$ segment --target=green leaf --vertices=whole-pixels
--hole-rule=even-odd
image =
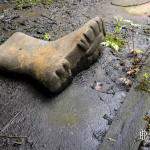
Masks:
[[[143,54],[144,52],[143,51],[139,49],[135,49],[135,51],[134,49],[135,53],[139,54]]]

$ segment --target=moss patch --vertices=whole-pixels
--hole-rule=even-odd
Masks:
[[[140,90],[150,93],[150,73],[145,72],[142,77],[141,80],[136,88],[139,90]]]
[[[21,9],[27,7],[33,6],[38,4],[42,4],[40,3],[44,4],[48,4],[48,5],[52,3],[54,1],[52,0],[16,0],[14,1],[16,6],[16,7]]]

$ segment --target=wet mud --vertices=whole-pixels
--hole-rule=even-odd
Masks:
[[[0,135],[8,135],[25,136],[28,140],[23,138],[21,144],[16,146],[16,139],[8,138],[0,138],[0,149],[20,149],[61,150],[92,150],[99,149],[102,142],[113,120],[124,101],[128,93],[129,89],[119,83],[118,79],[124,76],[127,67],[130,67],[131,63],[128,59],[129,48],[126,46],[118,56],[109,48],[105,48],[102,55],[96,63],[88,69],[82,72],[75,77],[72,84],[60,94],[54,97],[43,92],[43,87],[39,85],[30,83],[30,79],[24,76],[20,77],[20,76],[11,77],[11,75],[0,75]],[[150,19],[148,15],[134,15],[127,12],[124,8],[111,5],[109,0],[91,1],[90,0],[74,1],[67,0],[63,1],[57,1],[53,2],[50,6],[40,5],[20,10],[16,10],[12,5],[5,8],[1,6],[0,11],[0,42],[2,43],[11,36],[14,32],[19,31],[40,39],[44,39],[44,34],[47,33],[50,35],[50,40],[54,40],[74,30],[82,25],[90,19],[96,16],[103,17],[106,25],[107,32],[113,31],[114,27],[112,21],[114,16],[122,16],[126,19],[132,19],[134,22],[145,25],[150,25]],[[135,29],[134,46],[145,51],[150,42],[149,33],[145,33],[143,29]],[[104,87],[104,90],[95,89],[96,85],[100,85]],[[130,78],[133,82],[137,79],[134,78]],[[130,46],[132,50],[132,40]],[[131,34],[129,34],[130,39]]]

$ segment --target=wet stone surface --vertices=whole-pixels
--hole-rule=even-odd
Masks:
[[[5,135],[25,136],[21,144],[15,144],[14,139],[10,138],[0,138],[0,149],[20,149],[61,150],[93,150],[98,149],[118,110],[121,107],[128,92],[128,88],[122,85],[118,79],[124,76],[126,70],[131,64],[127,57],[128,53],[128,48],[124,48],[121,54],[118,55],[114,54],[110,48],[105,48],[101,57],[95,64],[75,77],[72,84],[60,94],[54,97],[43,92],[43,87],[41,87],[26,77],[22,76],[13,76],[6,74],[0,76],[0,134]],[[42,38],[45,33],[50,33],[50,40],[53,40],[70,32],[87,22],[89,19],[98,15],[105,18],[111,25],[107,25],[107,31],[112,31],[113,29],[110,18],[119,13],[121,15],[131,19],[132,17],[117,8],[110,6],[110,2],[106,0],[106,1],[93,2],[86,0],[82,2],[66,0],[54,2],[51,6],[42,6],[44,5],[23,9],[22,11],[11,8],[0,13],[0,42],[3,43],[13,32],[20,31],[38,38]],[[150,41],[149,36],[144,34],[143,30],[136,29],[135,39],[135,47],[137,47],[144,50]],[[149,20],[148,18],[142,18],[134,17],[132,18],[138,22],[148,24]],[[112,12],[109,11],[111,7]]]

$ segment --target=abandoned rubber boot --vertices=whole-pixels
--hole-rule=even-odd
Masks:
[[[10,71],[27,74],[35,78],[44,84],[50,91],[54,93],[59,92],[65,88],[69,82],[72,76],[76,74],[80,71],[86,68],[91,64],[96,61],[100,54],[101,50],[99,43],[102,42],[105,35],[105,32],[102,20],[98,16],[88,22],[84,26],[77,30],[55,41],[50,42],[34,38],[19,32],[13,34],[5,43],[0,46],[0,68]]]

